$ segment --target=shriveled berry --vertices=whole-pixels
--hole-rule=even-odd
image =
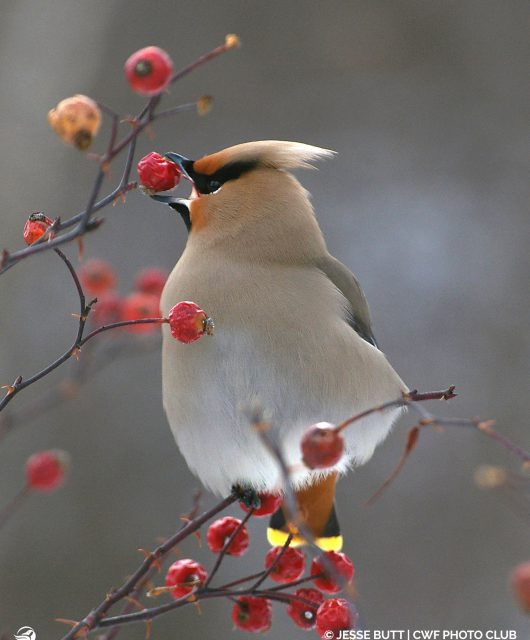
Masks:
[[[352,581],[354,574],[354,565],[348,556],[342,552],[328,551],[323,554],[327,561],[326,563],[321,557],[314,558],[311,567],[311,576],[316,576],[319,574],[324,574],[320,577],[316,577],[312,580],[316,587],[325,592],[330,593],[336,593],[342,590],[344,586]],[[333,572],[329,571],[325,565],[330,565],[334,568]]]
[[[150,152],[139,161],[137,167],[138,176],[141,184],[150,193],[165,191],[174,188],[179,182],[181,173],[177,164],[169,161],[165,158],[156,152]]]
[[[89,148],[101,125],[101,112],[96,102],[90,98],[79,94],[63,100],[53,109],[48,112],[48,121],[50,125],[63,141],[74,146],[80,150],[85,150]]]
[[[358,614],[354,606],[346,600],[341,598],[335,598],[323,602],[319,607],[316,614],[316,629],[321,638],[327,640],[331,640],[342,637],[340,631],[355,629],[358,623]]]
[[[226,516],[213,522],[209,527],[206,538],[208,546],[212,552],[217,553],[221,551],[233,533],[241,525],[241,520],[230,516]],[[247,551],[249,544],[249,534],[244,524],[230,544],[227,550],[228,555],[237,557],[241,556]]]
[[[115,291],[107,291],[97,296],[97,303],[93,306],[89,317],[92,323],[99,325],[107,324],[119,321],[121,319],[122,313],[123,300]]]
[[[69,456],[66,452],[59,450],[46,450],[35,453],[27,459],[25,470],[26,474],[26,480],[28,487],[37,491],[50,492],[54,491],[64,483],[65,475],[69,465]]]
[[[208,574],[202,565],[194,560],[190,559],[179,559],[170,566],[167,572],[165,582],[166,586],[172,587],[171,594],[176,600],[191,592],[194,587],[200,587],[206,581]]]
[[[158,94],[166,88],[170,82],[173,71],[173,63],[168,53],[159,47],[153,46],[148,46],[132,54],[127,60],[125,64],[125,74],[130,86],[134,91],[143,95],[151,96]]]
[[[272,607],[270,601],[264,598],[260,598],[251,596],[241,596],[232,609],[232,619],[236,627],[242,630],[255,633],[267,631],[270,628],[272,619]]]
[[[52,223],[52,220],[42,213],[41,212],[31,213],[25,224],[23,232],[23,237],[26,244],[31,245],[43,236]]]
[[[111,289],[115,286],[117,279],[116,272],[110,263],[101,259],[96,258],[88,260],[79,271],[79,279],[84,289],[89,293],[94,295],[98,295]]]
[[[254,510],[252,516],[264,517],[275,513],[280,507],[283,502],[283,494],[259,493],[258,497],[260,501],[260,507]],[[244,502],[240,502],[241,508],[247,512],[251,509],[245,505]]]
[[[518,602],[523,611],[530,613],[530,561],[526,561],[516,566],[511,573],[510,580],[511,587]]]
[[[267,570],[275,563],[273,568],[269,576],[273,581],[281,583],[287,583],[292,582],[301,577],[304,572],[305,566],[305,555],[300,549],[288,546],[285,550],[281,547],[272,547],[265,556],[265,566]],[[278,561],[276,560],[281,555]]]
[[[301,442],[302,458],[305,465],[311,469],[321,469],[330,467],[334,465],[341,459],[344,448],[344,442],[340,433],[336,431],[335,426],[329,423],[321,422],[309,427],[304,434]]]
[[[135,292],[126,297],[123,301],[121,311],[121,320],[137,320],[160,317],[160,301],[159,296],[139,292]],[[152,333],[160,329],[160,325],[156,323],[147,323],[145,324],[126,325],[126,330],[138,334],[145,334]]]
[[[141,292],[160,296],[167,280],[169,274],[165,269],[157,267],[148,267],[141,270],[137,275],[134,281],[134,288]]]
[[[196,303],[188,301],[183,301],[176,304],[170,311],[168,316],[170,328],[172,336],[181,342],[188,344],[197,340],[204,334],[213,335],[214,325],[212,319],[207,316],[206,312],[201,309]]]
[[[313,628],[316,622],[316,613],[319,606],[324,600],[324,596],[319,590],[310,588],[301,588],[296,591],[294,595],[307,601],[314,603],[314,606],[305,603],[298,600],[292,600],[287,607],[287,613],[297,626],[307,630]]]

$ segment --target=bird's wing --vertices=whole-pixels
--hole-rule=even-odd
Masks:
[[[347,308],[347,322],[364,340],[377,347],[378,346],[372,331],[370,313],[367,301],[364,293],[358,281],[351,271],[337,259],[328,254],[319,259],[316,265],[328,278],[342,294],[349,304],[349,308]]]

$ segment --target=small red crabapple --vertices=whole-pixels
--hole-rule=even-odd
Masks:
[[[116,272],[110,263],[101,259],[95,258],[89,260],[83,265],[79,271],[79,279],[84,289],[90,294],[97,295],[112,289],[116,283],[117,279]]]
[[[64,142],[74,145],[78,150],[85,150],[89,148],[101,125],[101,112],[96,102],[90,98],[86,96],[78,94],[63,100],[53,109],[48,112],[48,121],[51,127]]]
[[[346,554],[334,551],[323,552],[323,555],[328,560],[325,563],[321,557],[314,558],[311,567],[311,576],[315,576],[319,574],[325,574],[320,577],[314,577],[313,582],[318,589],[328,593],[336,593],[342,590],[345,584],[351,583],[354,575],[354,567],[352,562]],[[325,566],[330,564],[333,566],[334,570],[332,576]],[[336,580],[338,576],[342,579],[340,581]]]
[[[223,549],[228,540],[241,523],[241,520],[230,516],[226,516],[213,522],[209,527],[206,538],[208,546],[212,552],[217,553]],[[227,554],[236,557],[242,556],[247,551],[249,544],[249,537],[247,529],[244,525],[228,547]]]
[[[232,609],[232,619],[236,627],[242,630],[255,633],[267,631],[271,627],[272,613],[272,608],[271,603],[267,599],[250,596],[241,596]]]
[[[316,629],[321,638],[328,640],[332,640],[341,637],[341,631],[353,629],[358,625],[358,615],[352,604],[346,600],[341,598],[335,598],[323,602],[319,607],[316,614]]]
[[[134,281],[134,288],[138,291],[160,296],[167,280],[169,274],[165,269],[157,267],[148,267],[141,270],[137,275]]]
[[[519,604],[523,611],[530,613],[530,561],[526,561],[516,566],[512,571],[510,577],[510,583],[514,594]]]
[[[173,63],[168,53],[159,47],[153,46],[149,46],[135,52],[129,57],[125,63],[125,74],[130,86],[134,91],[143,95],[151,96],[159,93],[167,87],[171,79],[173,71]]]
[[[160,316],[160,301],[159,296],[140,292],[135,292],[126,297],[122,302],[121,313],[121,320],[139,320],[149,318],[155,318]],[[147,323],[143,324],[128,325],[124,328],[133,333],[142,334],[151,333],[158,330],[160,325],[156,323]]]
[[[302,458],[305,465],[311,469],[321,469],[330,467],[336,464],[342,458],[344,447],[344,442],[341,435],[331,423],[321,422],[311,426],[305,431],[301,442]]]
[[[260,507],[255,509],[252,515],[258,517],[263,517],[274,514],[280,507],[283,502],[283,494],[263,493],[259,493],[258,497],[260,501]],[[248,512],[251,510],[242,502],[240,502],[240,506],[244,511]]]
[[[310,629],[314,627],[316,622],[316,613],[319,606],[324,600],[324,596],[319,590],[310,588],[301,588],[296,591],[294,595],[307,601],[314,603],[314,607],[298,600],[292,600],[287,607],[287,613],[296,625],[304,629]]]
[[[66,452],[59,450],[46,450],[35,453],[28,458],[25,468],[27,486],[33,490],[45,492],[51,492],[55,490],[64,483],[65,475],[69,465],[69,456]]]
[[[175,187],[179,182],[181,174],[178,165],[168,160],[156,152],[151,152],[138,161],[137,170],[141,185],[149,192],[155,192],[166,191]]]
[[[171,332],[172,336],[181,342],[188,344],[197,340],[205,334],[209,335],[213,335],[214,325],[212,319],[207,316],[206,312],[201,309],[196,303],[188,301],[183,301],[176,304],[170,311],[168,317]]]
[[[31,213],[25,224],[23,232],[23,238],[27,245],[31,245],[32,244],[42,237],[52,223],[52,220],[42,213],[41,212]]]
[[[194,587],[201,586],[206,580],[208,574],[202,565],[194,560],[190,559],[179,559],[170,566],[167,572],[165,582],[166,586],[175,588],[171,589],[171,594],[176,600],[191,592]]]
[[[121,320],[123,300],[115,291],[107,291],[97,296],[97,303],[92,307],[92,311],[89,317],[92,322],[99,325],[112,323]]]
[[[287,583],[292,582],[301,577],[305,569],[305,555],[301,550],[293,547],[288,547],[284,550],[278,546],[269,550],[265,558],[265,565],[266,569],[270,568],[281,553],[281,556],[274,566],[269,576],[273,581],[281,583]]]

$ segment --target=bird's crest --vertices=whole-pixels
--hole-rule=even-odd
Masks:
[[[233,146],[213,154],[204,157],[194,163],[195,170],[208,175],[213,173],[228,164],[242,162],[280,169],[314,168],[313,162],[332,157],[336,153],[330,150],[298,142],[266,140],[245,143]]]

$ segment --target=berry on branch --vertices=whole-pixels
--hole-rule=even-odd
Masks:
[[[101,125],[101,112],[96,102],[90,98],[79,94],[63,100],[53,109],[48,112],[48,121],[51,127],[64,142],[74,145],[78,150],[85,150],[89,148]]]
[[[206,538],[208,546],[212,552],[217,553],[221,551],[234,532],[241,525],[241,520],[230,516],[226,516],[213,522],[209,527]],[[243,526],[232,541],[229,546],[226,552],[229,555],[237,557],[241,556],[247,551],[249,544],[249,537],[247,529]]]
[[[214,327],[213,321],[207,315],[196,303],[188,301],[183,301],[178,303],[170,310],[168,318],[172,336],[181,342],[188,344],[197,340],[205,334],[209,335],[213,335]]]
[[[148,267],[141,270],[137,275],[134,281],[134,287],[137,291],[160,296],[167,280],[169,274],[165,269],[157,267]]]
[[[309,427],[304,434],[301,442],[302,458],[305,465],[311,469],[321,469],[330,467],[334,465],[341,459],[344,448],[344,442],[342,437],[333,424],[321,422]]]
[[[304,554],[299,548],[287,547],[284,551],[283,547],[278,546],[269,550],[265,558],[265,566],[267,570],[275,563],[273,568],[269,575],[273,581],[281,583],[287,583],[292,582],[300,578],[304,572],[305,568],[305,558]],[[276,559],[281,553],[281,556],[275,564]]]
[[[116,283],[117,279],[116,273],[112,265],[104,260],[95,258],[89,260],[83,265],[79,271],[79,280],[84,289],[90,294],[97,295],[112,289]]]
[[[316,622],[316,615],[318,607],[324,602],[324,596],[319,590],[310,588],[301,588],[296,591],[294,595],[305,600],[312,602],[315,606],[311,606],[298,600],[292,600],[287,607],[287,613],[296,625],[304,629],[308,630],[314,627]]]
[[[123,300],[115,291],[107,291],[97,296],[97,303],[92,307],[92,311],[89,317],[94,324],[101,325],[116,322],[120,320],[122,313]]]
[[[23,238],[27,245],[31,245],[32,244],[42,237],[52,223],[52,220],[41,212],[31,213],[25,224],[23,232]]]
[[[138,176],[141,184],[148,193],[152,193],[169,190],[175,187],[179,182],[181,174],[178,165],[168,160],[156,152],[150,152],[139,161],[137,167]]]
[[[160,301],[159,296],[140,292],[135,292],[126,297],[122,302],[121,315],[121,320],[139,320],[149,318],[160,317]],[[133,333],[144,334],[151,333],[159,329],[159,325],[155,323],[129,325],[124,328]]]
[[[150,96],[157,95],[167,87],[171,79],[173,71],[173,63],[168,53],[159,47],[153,46],[148,46],[132,54],[127,60],[125,64],[125,74],[131,88],[136,92],[143,95]]]
[[[241,596],[232,609],[232,619],[236,627],[242,630],[255,633],[267,631],[271,627],[272,613],[272,608],[271,603],[267,599],[250,596]]]
[[[47,450],[38,452],[28,458],[25,469],[27,486],[33,490],[45,492],[51,492],[55,490],[63,484],[69,464],[69,456],[66,452],[59,450]]]
[[[328,551],[323,554],[327,560],[327,563],[320,557],[314,558],[311,567],[311,576],[315,576],[319,574],[324,574],[320,577],[315,577],[313,581],[316,587],[325,592],[330,593],[336,593],[342,590],[345,584],[351,583],[354,575],[354,565],[348,556],[342,552]],[[334,567],[333,573],[327,570],[326,565],[330,564]],[[337,580],[338,576],[342,580]]]
[[[171,594],[176,600],[191,592],[193,588],[201,586],[206,580],[208,575],[203,566],[194,560],[190,559],[179,559],[170,566],[167,572],[165,582],[166,586],[171,587]]]
[[[341,631],[353,629],[358,625],[358,616],[352,605],[347,600],[340,598],[335,598],[323,602],[318,608],[316,616],[316,629],[321,638],[332,640],[341,637]]]
[[[258,497],[260,501],[260,506],[253,511],[253,516],[262,517],[271,515],[279,509],[283,501],[283,494],[259,493]],[[245,505],[244,502],[240,502],[240,506],[245,512],[249,512],[250,508]]]

